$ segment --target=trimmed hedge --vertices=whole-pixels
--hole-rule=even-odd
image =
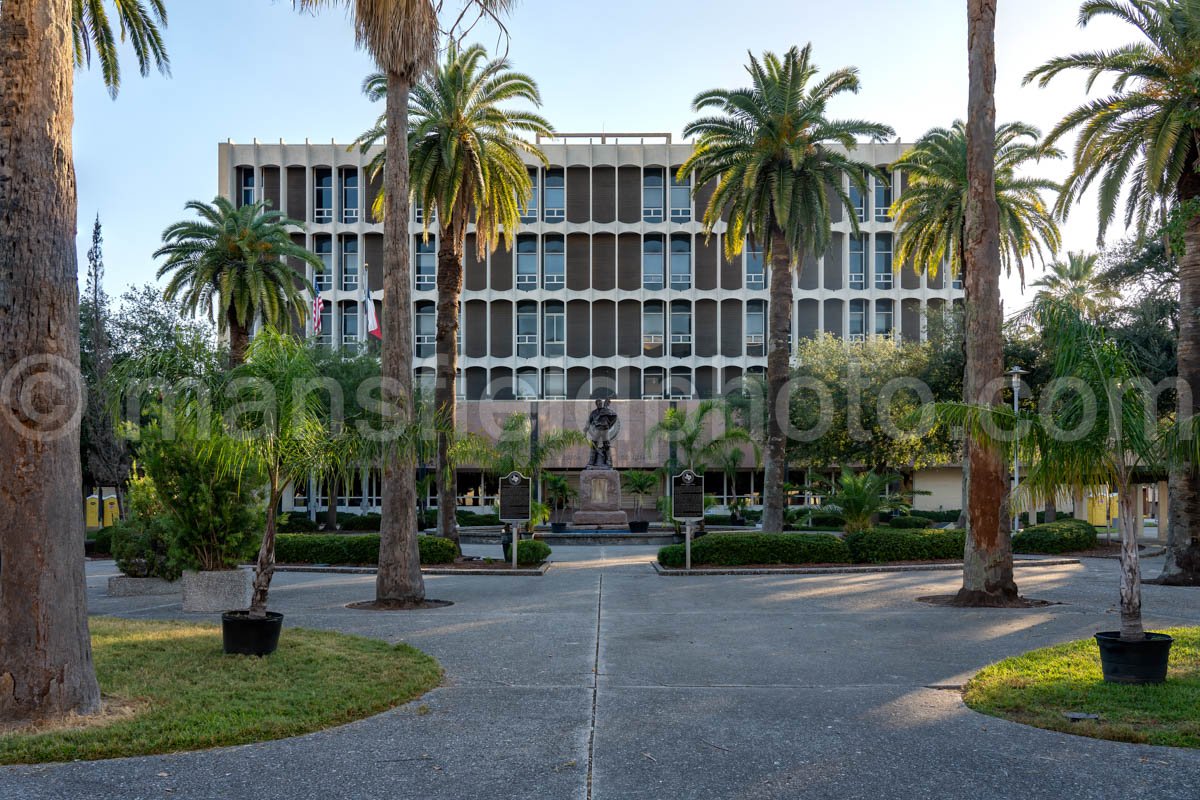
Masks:
[[[754,564],[844,563],[850,560],[850,554],[841,538],[828,534],[796,533],[769,534],[755,533],[712,533],[694,542],[692,548],[692,561],[694,565],[735,566]],[[685,560],[685,545],[670,545],[660,549],[658,556],[659,563],[666,567],[683,567]]]
[[[377,513],[368,513],[356,516],[342,523],[341,527],[343,531],[372,532],[379,532],[382,516]]]
[[[934,522],[943,523],[956,523],[961,514],[961,510],[957,509],[950,510],[920,510],[920,515],[930,519]]]
[[[282,515],[277,524],[277,532],[282,533],[314,533],[319,531],[319,525],[302,513],[287,513]]]
[[[486,514],[464,511],[456,511],[456,519],[459,526],[464,527],[498,526],[502,524],[497,514]]]
[[[902,529],[915,529],[920,530],[929,529],[934,521],[928,517],[905,515],[894,517],[887,523],[891,528]]]
[[[97,556],[107,556],[112,554],[112,542],[113,536],[120,524],[100,528],[92,534],[91,539],[94,543],[93,548],[93,554]]]
[[[965,547],[965,531],[959,529],[909,530],[877,529],[849,534],[844,538],[853,561],[859,563],[883,563],[895,561],[906,561],[952,559],[962,559]]]
[[[1071,518],[1028,527],[1016,534],[1012,539],[1013,552],[1024,554],[1055,554],[1092,549],[1097,546],[1098,541],[1095,527],[1086,521]]]
[[[358,535],[344,535],[278,534],[276,541],[276,560],[281,563],[296,563],[346,565],[377,565],[380,542],[379,534],[368,534]],[[451,540],[430,536],[418,536],[421,564],[439,564],[452,562],[458,554]]]
[[[518,541],[517,552],[517,565],[536,565],[541,563],[549,557],[552,551],[550,546],[541,540],[523,540]],[[504,546],[505,560],[511,562],[511,551],[510,546]]]

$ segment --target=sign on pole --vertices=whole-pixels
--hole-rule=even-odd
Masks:
[[[517,568],[517,544],[519,540],[519,525],[528,521],[531,516],[531,479],[514,470],[501,479],[499,489],[499,516],[502,522],[517,526],[513,528],[511,553],[513,569]]]
[[[689,469],[672,478],[672,515],[674,519],[685,522],[685,569],[691,571],[691,545],[695,523],[704,519],[704,478]]]

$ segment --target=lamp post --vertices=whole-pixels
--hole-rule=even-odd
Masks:
[[[1013,396],[1012,400],[1014,415],[1019,412],[1019,398],[1021,381],[1023,376],[1030,373],[1018,365],[1014,365],[1006,374],[1010,376]],[[1012,468],[1011,497],[1015,497],[1019,481],[1018,447],[1014,447]],[[1011,533],[1015,535],[1019,526],[1019,511],[1015,510],[1011,515]]]

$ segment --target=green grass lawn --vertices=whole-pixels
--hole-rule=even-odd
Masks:
[[[439,684],[442,670],[434,659],[411,647],[330,632],[284,628],[278,652],[268,658],[223,655],[219,626],[181,622],[141,621],[94,617],[90,620],[96,668],[105,701],[128,705],[133,712],[101,726],[0,735],[0,764],[96,759],[192,750],[289,737],[356,720],[409,701]]]
[[[1097,643],[1089,639],[1037,650],[986,667],[965,686],[964,702],[976,711],[1039,727],[1091,737],[1147,744],[1200,748],[1200,628],[1180,628],[1164,630],[1174,637],[1167,683],[1157,685],[1135,686],[1103,683]],[[1082,712],[1099,715],[1101,720],[1072,722],[1063,716],[1064,712]]]

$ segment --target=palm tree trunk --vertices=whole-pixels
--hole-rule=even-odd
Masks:
[[[325,528],[327,532],[336,532],[338,525],[338,511],[339,481],[336,476],[331,475],[326,482],[328,491],[327,506],[325,517]]]
[[[257,558],[249,617],[256,619],[265,619],[269,588],[275,569],[275,548],[277,515],[282,493],[278,476],[272,475],[270,481],[269,501],[266,513],[265,531]]]
[[[1121,627],[1121,640],[1140,641],[1145,639],[1141,610],[1141,585],[1134,494],[1137,490],[1127,478],[1118,485],[1118,508],[1121,543],[1120,563],[1121,567],[1120,599]]]
[[[1003,360],[1001,330],[999,223],[995,187],[995,60],[994,41],[996,0],[968,0],[969,66],[968,152],[967,157],[968,181],[965,234],[966,340],[966,396],[974,402],[995,403],[998,397],[997,379],[1003,379]],[[1007,470],[999,450],[978,439],[969,444],[968,533],[964,559],[964,579],[956,601],[963,605],[1003,605],[1017,601],[1017,588],[1014,581],[1010,537],[1004,521]]]
[[[4,0],[0,7],[0,95],[6,103],[0,128],[0,320],[0,376],[15,381],[0,399],[0,454],[0,482],[6,499],[0,520],[0,646],[0,721],[34,720],[68,713],[91,714],[100,709],[100,694],[94,671],[87,621],[80,486],[80,355],[75,234],[77,203],[72,157],[73,75],[71,4],[65,0]]]
[[[769,333],[769,350],[767,368],[767,441],[765,450],[762,528],[764,532],[782,532],[784,528],[784,484],[786,476],[786,440],[783,423],[780,418],[780,404],[784,414],[788,413],[787,386],[789,378],[790,354],[789,338],[793,292],[791,267],[792,255],[781,231],[775,230],[772,241],[772,272],[770,282]]]
[[[436,338],[437,373],[435,383],[435,397],[437,440],[438,534],[452,540],[461,553],[456,518],[457,502],[456,481],[449,451],[456,424],[456,385],[459,306],[463,284],[463,257],[466,229],[466,208],[456,208],[445,225],[448,229],[443,229],[438,251]]]
[[[384,170],[385,207],[383,263],[384,302],[381,324],[383,331],[381,400],[390,405],[393,447],[384,455],[380,550],[376,587],[376,602],[399,605],[423,602],[425,595],[418,548],[415,513],[416,504],[414,451],[406,442],[412,437],[413,405],[412,365],[413,351],[410,248],[408,231],[409,209],[409,174],[407,144],[408,111],[410,80],[391,70],[387,71],[386,136],[390,144]]]
[[[231,369],[245,363],[245,354],[249,341],[249,327],[238,320],[235,310],[231,307],[227,313],[227,329],[229,333],[230,350],[229,361]]]
[[[1160,584],[1200,586],[1200,478],[1195,465],[1185,465],[1179,469],[1172,470],[1169,476],[1169,519],[1166,557],[1161,574],[1151,582]],[[1200,215],[1188,220],[1184,236],[1184,252],[1179,256],[1180,307],[1177,349],[1177,376],[1190,390],[1179,392],[1178,418],[1185,420],[1195,415],[1200,391],[1200,322],[1194,310],[1200,307]],[[1179,180],[1178,188],[1181,204],[1200,197],[1200,175],[1187,171]],[[1199,151],[1193,145],[1193,157]]]

